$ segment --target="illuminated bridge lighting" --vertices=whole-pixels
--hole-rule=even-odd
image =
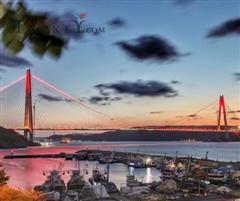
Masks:
[[[76,103],[77,103],[86,108],[90,110],[103,116],[104,116],[110,120],[114,120],[119,122],[125,125],[127,125],[127,123],[120,120],[117,120],[113,118],[113,117],[98,110],[84,103],[84,101],[75,97],[72,96],[62,90],[51,84],[45,81],[34,75],[32,75],[32,78],[36,80],[46,86],[55,91],[59,93],[65,97],[71,100]]]
[[[21,81],[25,79],[25,76],[23,76],[18,79],[5,86],[1,88],[0,87],[0,92],[2,92],[14,85]]]
[[[41,131],[47,130],[63,130],[61,131],[70,130],[97,130],[101,131],[116,130],[136,130],[163,131],[174,132],[178,131],[187,132],[200,132],[204,133],[211,132],[216,133],[221,132],[223,133],[230,132],[240,136],[240,126],[228,126],[226,121],[227,117],[225,107],[224,99],[223,94],[218,101],[218,105],[220,109],[218,112],[218,125],[213,125],[206,127],[176,126],[175,124],[187,119],[188,116],[183,116],[183,118],[179,120],[171,122],[167,125],[159,126],[155,127],[147,126],[141,127],[134,126],[136,127],[130,127],[128,122],[121,121],[114,118],[109,115],[102,112],[81,100],[67,93],[53,85],[45,81],[34,75],[29,75],[36,81],[41,84],[63,96],[72,102],[72,103],[80,105],[84,108],[101,115],[107,118],[107,119],[121,122],[122,126],[120,127],[111,126],[107,127],[76,127],[74,126],[66,128],[61,125],[53,128],[51,125],[45,126],[47,127],[41,126],[33,129]],[[27,77],[23,76],[22,77],[1,88],[0,87],[0,92],[2,92],[16,84],[21,81],[25,79],[26,81],[26,93],[30,88],[31,82],[29,85],[26,78]],[[202,108],[194,113],[192,114],[198,114],[202,112],[216,104],[216,100],[210,104]],[[14,130],[25,130],[31,128],[29,125],[26,124],[22,127],[15,127],[14,125]],[[220,120],[221,120],[222,110],[224,117],[224,122],[225,130],[221,129]],[[27,119],[32,115],[25,115]],[[8,129],[13,129],[12,127]],[[228,107],[230,106],[225,105]],[[29,73],[30,74],[30,70]]]

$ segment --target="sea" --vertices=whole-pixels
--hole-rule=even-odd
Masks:
[[[73,153],[80,150],[94,149],[115,151],[119,151],[140,153],[175,156],[176,154],[179,156],[191,156],[203,159],[208,151],[208,158],[221,161],[240,161],[240,142],[224,142],[220,143],[206,142],[86,142],[76,141],[69,144],[52,143],[54,144],[45,143],[45,146],[37,147],[30,147],[22,149],[0,150],[0,163],[10,178],[8,184],[15,187],[27,189],[31,189],[35,186],[41,184],[45,181],[46,177],[44,174],[53,169],[57,169],[62,162],[64,165],[63,169],[65,173],[62,177],[66,183],[70,177],[69,173],[70,170],[76,169],[77,165],[75,161],[62,159],[45,158],[23,159],[3,159],[4,155],[11,154],[55,154],[63,152],[68,153]],[[134,172],[138,180],[145,182],[160,181],[161,171],[155,168],[150,168],[134,169],[120,163],[110,164],[110,180],[116,184],[118,188],[126,184],[126,175],[130,172]],[[84,176],[86,180],[91,177],[92,169],[97,166],[102,172],[106,168],[104,164],[98,164],[94,161],[80,161],[80,167],[82,170],[86,170]]]

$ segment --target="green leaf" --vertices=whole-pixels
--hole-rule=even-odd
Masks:
[[[39,56],[43,56],[45,53],[47,49],[45,44],[44,43],[40,41],[37,41],[33,43],[33,47],[32,47],[35,54],[37,54]]]
[[[18,2],[16,11],[18,15],[19,15],[23,17],[26,13],[27,10],[25,4],[22,2]]]
[[[20,2],[15,6],[5,3],[4,5],[1,0],[0,5],[0,29],[3,30],[0,36],[0,38],[5,47],[15,54],[19,53],[23,49],[25,45],[26,40],[31,46],[30,47],[33,52],[42,57],[46,52],[52,56],[56,58],[60,57],[65,46],[65,41],[62,39],[55,36],[51,35],[50,30],[50,25],[46,23],[47,15],[45,14],[35,14],[28,10],[24,3]]]
[[[12,41],[12,39],[13,41],[16,35],[16,32],[12,32],[14,31],[8,29],[4,29],[3,33],[2,34],[2,41],[5,46],[6,47],[10,46],[9,45]]]
[[[20,39],[16,38],[13,40],[12,41],[8,47],[11,52],[15,54],[19,53],[23,48],[24,47],[24,43],[18,40]]]
[[[6,10],[2,3],[0,1],[0,18],[1,20],[4,16],[6,12]]]
[[[48,48],[48,53],[49,51],[50,55],[57,59],[58,58],[61,56],[62,51],[62,47],[58,45],[50,44]]]

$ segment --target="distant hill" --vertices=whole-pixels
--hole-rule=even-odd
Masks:
[[[47,138],[56,141],[58,141],[65,137],[69,138],[73,140],[92,141],[179,141],[191,139],[195,139],[197,141],[203,141],[207,142],[212,141],[218,142],[229,141],[240,141],[240,137],[232,133],[228,133],[214,132],[215,133],[207,132],[198,132],[194,131],[190,132],[182,131],[175,131],[143,130],[119,130],[115,131],[111,131],[100,134],[90,134],[86,135],[80,134],[56,135],[53,135]]]
[[[24,136],[21,135],[15,131],[3,128],[4,127],[0,127],[0,149],[6,149],[19,148],[23,148],[29,146],[34,146],[38,145],[37,143],[33,143],[25,139]]]
[[[61,135],[55,134],[48,137],[46,138],[49,139],[50,139],[54,141],[60,141],[64,138],[68,138],[72,140],[83,140],[86,135],[77,133],[72,133],[74,134],[69,134]],[[38,138],[41,142],[41,139],[45,139],[45,137],[40,137]],[[93,135],[95,135],[94,133]]]

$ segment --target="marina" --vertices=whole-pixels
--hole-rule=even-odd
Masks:
[[[22,155],[14,153],[4,157],[4,161],[13,161],[26,160],[31,163],[35,160],[54,160],[54,168],[49,167],[38,173],[40,178],[37,183],[33,186],[35,190],[39,190],[47,200],[75,201],[86,200],[114,200],[118,201],[123,200],[129,201],[148,200],[204,200],[235,199],[240,198],[239,192],[240,166],[239,162],[216,161],[204,158],[200,159],[192,157],[181,157],[177,155],[170,156],[166,154],[154,154],[102,150],[98,149],[83,149],[72,152],[69,149],[67,153],[63,152],[51,154],[40,154]],[[146,172],[150,176],[139,175],[139,173]],[[117,178],[117,173],[121,178],[121,182]],[[49,155],[49,159],[45,158]]]

